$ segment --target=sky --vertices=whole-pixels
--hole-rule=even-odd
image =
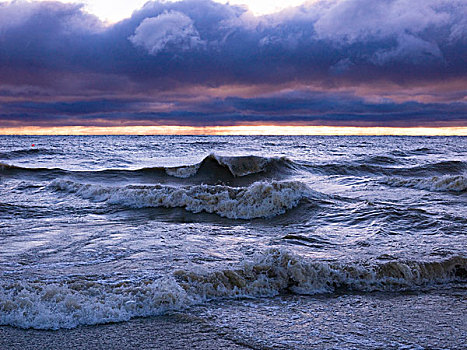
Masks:
[[[61,2],[39,1],[0,1],[0,133],[54,133],[58,130],[116,130],[142,133],[160,127],[166,130],[209,130],[275,127],[298,132],[312,128],[374,128],[380,130],[399,128],[444,128],[458,134],[467,134],[467,0],[397,0],[229,1],[193,0],[171,1],[128,1],[88,0],[81,3],[66,0]]]

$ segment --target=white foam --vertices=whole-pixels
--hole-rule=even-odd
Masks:
[[[177,167],[173,167],[165,168],[165,170],[168,175],[180,178],[188,178],[194,176],[198,171],[201,165],[201,163],[200,163],[192,165]]]
[[[117,283],[107,283],[91,277],[58,282],[38,281],[0,282],[0,325],[10,325],[25,328],[47,329],[72,328],[81,325],[88,325],[129,320],[134,317],[159,315],[169,310],[179,310],[195,304],[215,299],[249,297],[273,296],[285,291],[301,294],[331,293],[338,289],[361,291],[388,291],[417,290],[443,283],[443,289],[449,283],[457,280],[464,281],[467,268],[467,257],[454,257],[441,261],[430,262],[410,261],[392,261],[381,264],[367,263],[341,264],[337,262],[312,261],[280,249],[270,249],[235,267],[210,272],[176,271],[174,275],[154,280],[124,281]]]
[[[454,176],[450,175],[446,175],[444,176],[436,176],[429,178],[413,178],[407,179],[395,177],[386,178],[383,182],[387,184],[392,186],[405,187],[412,187],[425,190],[440,192],[462,192],[467,191],[467,177],[464,175],[458,175]]]
[[[331,293],[340,288],[358,291],[388,291],[411,290],[432,284],[449,282],[456,278],[455,273],[456,266],[467,269],[467,259],[460,257],[456,257],[440,262],[415,262],[393,261],[382,264],[343,264],[319,261],[309,261],[282,249],[270,249],[249,262],[245,262],[240,268],[233,270],[225,270],[203,275],[191,272],[179,271],[177,275],[181,281],[181,285],[191,294],[201,295],[204,299],[224,297],[273,296],[285,290],[300,294],[308,294]]]
[[[196,213],[204,211],[210,213],[215,213],[223,217],[235,219],[248,219],[264,217],[271,217],[282,214],[288,210],[298,205],[301,199],[305,197],[310,190],[302,183],[297,181],[289,182],[257,182],[245,188],[232,187],[221,185],[214,186],[210,185],[203,185],[176,187],[164,185],[111,187],[93,184],[83,184],[68,180],[54,180],[48,187],[58,190],[74,193],[83,198],[136,208],[149,207],[165,207],[169,208],[182,207],[189,211]]]
[[[124,282],[117,284],[105,284],[99,281],[85,280],[79,280],[63,282],[18,282],[10,284],[3,283],[0,287],[0,325],[10,325],[25,328],[48,329],[73,328],[79,325],[89,325],[113,322],[126,321],[133,317],[156,315],[172,309],[181,309],[194,301],[188,299],[187,293],[172,279],[136,283]]]

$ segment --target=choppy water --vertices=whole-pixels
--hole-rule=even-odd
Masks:
[[[465,295],[467,280],[467,138],[459,137],[172,137],[125,137],[9,137],[0,137],[0,324],[25,328],[54,329],[127,320],[134,317],[158,315],[169,310],[186,310],[200,306],[213,313],[222,305],[234,314],[232,302],[239,299],[263,305],[266,311],[294,309],[298,313],[310,312],[311,299],[318,296],[322,307],[328,297],[330,308],[335,297],[349,294],[374,299],[373,292],[382,292],[392,296],[439,291]],[[305,348],[311,344],[288,340],[295,321],[290,317],[288,330],[283,328],[283,346]],[[267,333],[271,323],[267,316],[255,324],[260,334]],[[467,309],[464,297],[456,306]]]

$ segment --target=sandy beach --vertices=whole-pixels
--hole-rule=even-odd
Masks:
[[[225,338],[225,334],[218,332],[201,319],[180,314],[159,317],[135,319],[128,322],[94,326],[79,327],[74,329],[53,331],[26,330],[10,327],[0,327],[0,349],[23,350],[48,349],[159,349],[249,349],[249,348]]]
[[[325,296],[301,297],[292,295],[260,300],[235,300],[196,306],[190,310],[157,317],[139,318],[126,322],[93,326],[83,326],[68,330],[64,329],[53,331],[27,330],[4,326],[0,328],[0,349],[25,350],[48,349],[237,349],[446,349],[464,349],[463,340],[467,334],[467,326],[465,315],[467,308],[464,288],[448,293],[408,293],[400,295],[381,293],[367,295],[357,294],[345,294],[334,297]]]

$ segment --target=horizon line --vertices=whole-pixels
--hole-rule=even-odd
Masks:
[[[121,126],[109,127],[87,126],[72,126],[44,127],[35,126],[21,127],[0,127],[0,136],[38,136],[55,135],[59,136],[112,135],[151,135],[210,136],[236,136],[255,136],[359,136],[467,136],[467,127],[383,127],[373,126],[369,127],[355,126],[311,126],[289,125],[276,125],[267,124],[261,125],[215,126],[172,126],[168,125],[152,126]]]

